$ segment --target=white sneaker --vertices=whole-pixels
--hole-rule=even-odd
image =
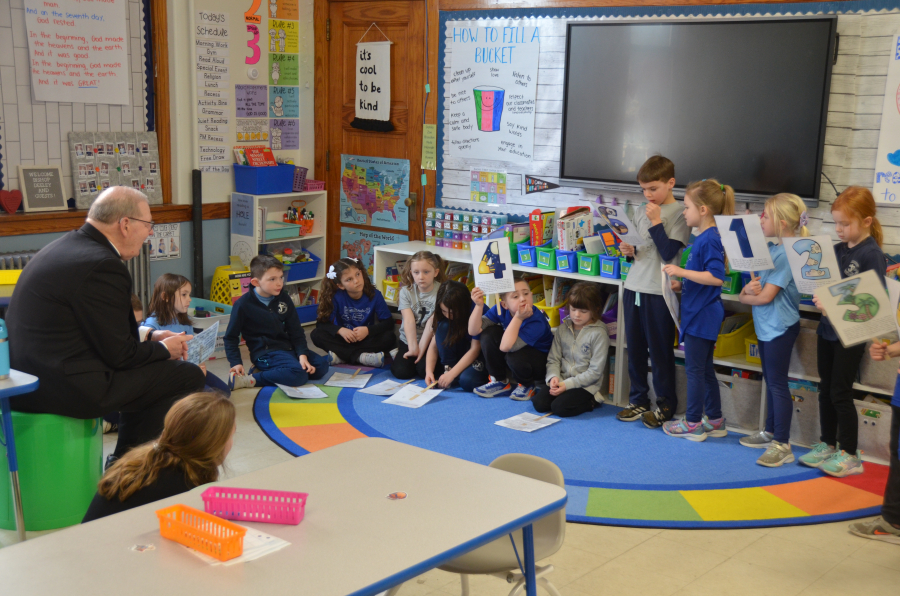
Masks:
[[[390,356],[394,359],[396,359],[399,352],[399,348],[394,348],[389,352]]]
[[[777,442],[773,439],[770,445],[764,454],[757,460],[757,464],[767,467],[778,467],[784,464],[796,461],[791,450],[790,444]]]
[[[334,365],[341,364],[345,363],[337,354],[332,351],[329,351],[330,364]]]
[[[384,356],[382,352],[374,353],[370,353],[366,352],[359,355],[359,364],[370,367],[379,368],[383,367],[384,363]]]
[[[741,445],[748,447],[755,448],[768,449],[771,445],[774,438],[773,433],[769,433],[765,431],[760,431],[754,434],[742,437],[739,441]]]
[[[228,385],[231,390],[235,390],[255,387],[256,379],[250,375],[238,375],[232,371],[229,375]]]

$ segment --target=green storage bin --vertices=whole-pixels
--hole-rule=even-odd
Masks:
[[[689,245],[683,250],[680,263],[680,267],[683,269],[686,268],[687,261],[689,257],[693,245]]]
[[[628,272],[629,272],[633,264],[633,263],[628,261],[626,257],[620,257],[620,278],[623,280],[627,279]]]
[[[529,239],[527,238],[517,243],[510,241],[510,251],[511,259],[513,264],[519,264],[519,256],[518,245],[528,244]]]
[[[102,474],[102,418],[83,420],[48,414],[13,412],[12,417],[19,464],[19,477],[26,530],[31,531],[49,530],[80,524],[95,493]],[[0,529],[15,530],[15,520],[7,459],[3,457],[3,463],[0,467]]]
[[[552,248],[544,248],[540,247],[536,249],[537,268],[551,270],[556,270],[556,249]]]
[[[578,272],[585,275],[599,276],[600,272],[600,263],[598,254],[583,253],[578,256]]]
[[[723,281],[722,292],[724,294],[732,295],[740,293],[742,286],[741,272],[734,271],[729,273],[728,273]]]

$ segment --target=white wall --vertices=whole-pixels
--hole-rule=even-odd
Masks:
[[[265,84],[265,66],[267,62],[267,44],[262,39],[260,45],[263,52],[259,64],[261,73],[259,79],[252,81],[247,77],[247,66],[243,60],[249,51],[245,42],[250,38],[246,31],[243,15],[250,5],[249,0],[167,0],[168,14],[170,102],[171,107],[172,173],[173,203],[186,204],[191,203],[191,170],[196,167],[197,143],[192,124],[196,114],[192,92],[196,85],[194,73],[195,53],[191,43],[191,31],[195,10],[212,10],[228,13],[230,32],[229,38],[231,101],[229,106],[231,123],[227,139],[229,148],[237,144],[235,136],[235,109],[233,84]],[[300,124],[300,149],[296,151],[276,151],[276,156],[291,157],[297,165],[309,168],[309,178],[313,177],[314,153],[314,70],[313,7],[312,0],[299,0]],[[224,174],[203,173],[203,203],[228,202],[234,189],[232,173]],[[262,2],[258,13],[264,17],[260,29],[268,29],[267,2]]]

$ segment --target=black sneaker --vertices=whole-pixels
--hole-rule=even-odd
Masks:
[[[647,406],[630,404],[630,405],[616,414],[617,420],[629,422],[635,421],[641,418],[645,413],[649,412],[649,408]]]
[[[642,421],[645,427],[652,429],[655,429],[661,427],[663,423],[672,420],[674,417],[674,411],[667,405],[657,406],[656,410],[645,412],[642,416]]]
[[[118,459],[118,457],[112,454],[111,454],[107,456],[104,467],[104,472],[108,470]]]

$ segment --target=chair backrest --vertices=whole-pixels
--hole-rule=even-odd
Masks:
[[[517,453],[511,453],[500,456],[490,463],[490,467],[553,484],[565,488],[564,477],[558,466],[549,460],[532,455]],[[561,548],[565,538],[566,515],[565,507],[533,524],[536,560],[550,556]],[[517,538],[522,534],[516,532]]]

